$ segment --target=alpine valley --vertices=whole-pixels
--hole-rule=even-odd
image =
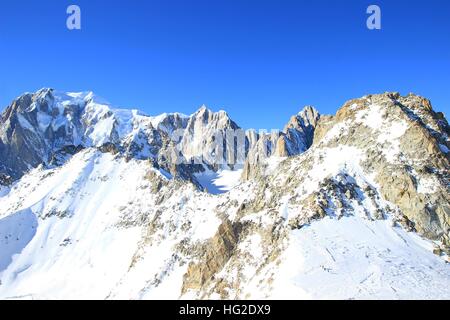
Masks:
[[[224,111],[214,112],[204,106],[190,116],[176,113],[148,116],[135,110],[116,109],[90,92],[65,94],[48,88],[34,93],[26,93],[14,100],[0,115],[0,299],[450,299],[450,127],[443,113],[434,110],[429,100],[413,94],[386,93],[366,96],[346,102],[333,116],[323,115],[309,105],[293,116],[280,133],[266,133],[241,129]],[[225,138],[226,143],[217,143],[217,133]],[[234,137],[232,132],[245,132]]]

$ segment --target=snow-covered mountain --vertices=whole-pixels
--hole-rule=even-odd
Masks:
[[[215,133],[222,133],[225,138],[228,130],[239,129],[223,110],[215,113],[203,106],[197,112],[190,116],[183,115],[178,113],[161,115],[153,117],[145,115],[136,110],[115,109],[104,100],[95,96],[92,92],[74,93],[63,93],[50,89],[43,89],[35,93],[27,93],[15,100],[2,115],[0,122],[0,176],[17,179],[30,170],[40,165],[60,165],[69,157],[85,148],[97,148],[122,154],[128,158],[149,159],[156,165],[171,174],[193,182],[201,187],[193,174],[208,171],[216,171],[220,168],[210,163],[217,158],[214,153],[218,147],[211,140]],[[219,156],[227,166],[227,145]]]
[[[213,112],[203,107],[190,116],[175,113],[151,117],[134,110],[115,109],[91,93],[59,93],[49,88],[19,97],[2,114],[0,124],[0,298],[16,299],[77,298],[117,299],[208,298],[370,299],[379,298],[406,299],[450,299],[450,225],[449,126],[443,114],[433,110],[429,101],[416,95],[401,96],[396,93],[371,95],[345,103],[335,116],[322,116],[311,106],[292,117],[282,132],[267,134],[241,130],[224,111]]]
[[[155,152],[145,140],[158,144],[153,140],[159,140],[158,136],[151,124],[153,119],[140,115],[136,110],[126,110],[112,109],[107,103],[96,97],[91,92],[81,93],[59,93],[49,89],[43,89],[35,93],[24,94],[13,102],[4,112],[0,121],[0,160],[3,173],[15,178],[19,178],[30,169],[42,164],[50,164],[53,157],[61,151],[66,152],[71,148],[99,147],[108,143],[120,144],[125,146],[138,145],[142,148],[142,157],[153,157]]]

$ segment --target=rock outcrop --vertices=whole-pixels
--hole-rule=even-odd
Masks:
[[[238,224],[233,224],[227,220],[220,225],[216,234],[209,240],[194,254],[201,258],[198,263],[191,262],[185,275],[184,278],[182,293],[185,293],[189,290],[197,290],[205,289],[209,283],[213,280],[214,275],[221,271],[234,252],[238,243],[242,226]]]
[[[301,154],[310,148],[314,140],[314,135],[315,129],[319,122],[320,118],[319,112],[313,107],[308,106],[296,115],[292,117],[285,127],[282,132],[277,132],[265,133],[258,135],[252,134],[253,138],[248,141],[253,141],[250,146],[244,166],[242,178],[245,181],[253,178],[259,175],[261,169],[265,164],[266,160],[272,156],[279,157],[286,157],[295,156]]]
[[[319,112],[313,107],[307,106],[298,114],[292,117],[283,130],[283,134],[279,139],[277,143],[277,148],[275,154],[280,157],[294,156],[305,152],[313,144],[314,132],[320,117]]]

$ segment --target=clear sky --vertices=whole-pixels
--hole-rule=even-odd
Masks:
[[[214,110],[225,109],[240,126],[246,128],[280,128],[305,105],[314,105],[323,113],[333,113],[348,99],[385,91],[414,92],[430,98],[437,110],[450,114],[450,1],[446,0],[311,0],[307,1],[295,0],[121,0],[11,0],[0,2],[0,105],[2,110],[15,97],[24,92],[49,87],[64,91],[93,91],[116,106],[137,108],[151,115],[176,111],[192,114],[202,103]],[[366,9],[371,4],[380,5],[382,12],[382,30],[374,31],[366,29]],[[82,30],[70,32],[66,27],[66,9],[71,3],[81,7]]]

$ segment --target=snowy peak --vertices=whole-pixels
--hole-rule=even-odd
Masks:
[[[65,93],[46,88],[33,93],[27,93],[14,100],[2,115],[0,125],[0,172],[16,179],[21,177],[25,172],[42,164],[54,163],[53,159],[60,158],[60,150],[81,150],[77,147],[100,147],[109,144],[102,149],[109,150],[113,149],[130,157],[155,160],[168,169],[170,158],[179,151],[181,157],[188,160],[195,158],[199,160],[199,164],[210,164],[208,157],[219,157],[217,146],[210,138],[215,134],[226,134],[226,130],[234,130],[239,128],[224,111],[214,112],[203,106],[196,112],[189,116],[178,113],[164,114],[152,117],[144,115],[135,110],[117,109],[91,92]],[[175,145],[178,151],[172,150]],[[222,153],[225,157],[227,150]]]
[[[434,111],[429,100],[418,95],[410,94],[406,96],[402,96],[398,93],[389,93],[370,95],[358,99],[354,99],[347,102],[337,111],[336,116],[327,118],[322,122],[315,139],[318,143],[327,131],[332,131],[327,133],[328,137],[338,136],[337,126],[331,130],[331,127],[339,123],[339,128],[343,133],[351,124],[363,125],[373,130],[376,134],[389,135],[392,129],[397,129],[398,138],[403,137],[402,131],[400,127],[403,126],[405,132],[410,127],[415,130],[427,131],[437,145],[441,145],[441,149],[446,150],[449,146],[449,140],[450,128],[446,119],[443,113]],[[383,135],[379,140],[383,140]]]
[[[151,117],[151,123],[154,128],[163,131],[167,133],[171,133],[176,130],[182,130],[186,128],[189,118],[189,116],[179,113],[164,113],[157,116]]]
[[[195,112],[194,111],[194,115],[196,114],[211,113],[213,112],[204,104],[202,104],[199,109]]]
[[[314,107],[310,106],[306,106],[296,115],[292,116],[290,120],[285,127],[283,131],[286,132],[290,129],[303,129],[307,127],[315,127],[317,124],[318,119],[319,121],[320,115],[319,113]]]
[[[236,163],[237,151],[225,143],[220,143],[226,141],[228,136],[235,135],[239,127],[228,115],[225,111],[214,112],[210,110],[204,105],[199,110],[190,116],[183,136],[180,143],[180,149],[187,162],[194,161],[206,164],[210,168],[217,170],[222,167],[232,166]]]
[[[318,110],[311,106],[307,106],[301,111],[300,111],[297,117],[298,121],[301,125],[301,127],[314,127],[318,124],[317,123],[320,118],[320,114]]]
[[[59,96],[54,95],[54,89],[43,89],[34,94],[27,93],[15,100],[5,111],[2,116],[0,126],[0,162],[3,166],[2,171],[16,179],[29,169],[47,161],[52,151],[67,145],[78,145],[81,141],[82,131],[80,117],[85,105],[85,101],[61,101]]]
[[[217,112],[214,112],[206,107],[205,105],[202,105],[196,112],[189,117],[189,121],[187,127],[192,130],[196,128],[207,127],[214,128],[218,130],[223,129],[238,129],[239,127],[235,122],[231,120],[231,119],[225,111],[221,110]]]
[[[135,110],[127,110],[113,109],[108,103],[91,92],[71,93],[58,92],[52,89],[42,89],[33,94],[27,93],[16,99],[3,113],[0,124],[0,161],[2,165],[1,172],[10,175],[15,179],[19,178],[23,173],[43,163],[48,163],[55,153],[64,148],[72,146],[99,147],[106,143],[120,143],[134,138],[129,135],[135,135],[151,127],[148,121]]]

